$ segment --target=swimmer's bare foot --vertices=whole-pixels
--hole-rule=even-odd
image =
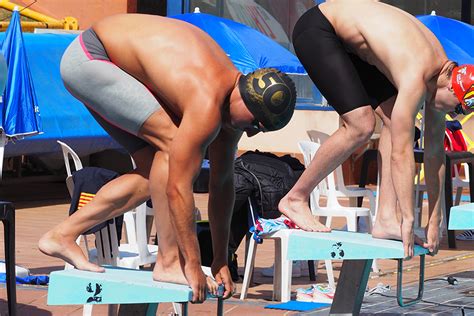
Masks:
[[[159,256],[158,259],[153,270],[153,278],[155,281],[171,283],[189,285],[179,261],[168,262],[165,264],[163,264],[164,259],[163,261]],[[218,284],[217,283],[212,276],[205,273],[206,276],[208,292],[213,294],[217,293]]]
[[[158,258],[156,262],[155,266],[153,270],[153,278],[155,281],[172,283],[188,285],[188,283],[186,279],[182,268],[178,260],[171,262],[163,263],[164,260],[158,254]]]
[[[297,226],[306,231],[321,232],[329,232],[332,230],[318,221],[312,214],[306,202],[292,201],[286,197],[281,200],[279,204],[279,208],[280,212],[293,221]]]
[[[401,224],[396,221],[388,223],[380,221],[376,221],[372,230],[372,236],[375,238],[385,239],[402,240],[401,234]],[[423,240],[414,233],[414,240],[415,244],[422,246],[425,244]]]
[[[90,262],[87,259],[83,252],[74,239],[65,237],[59,233],[52,231],[47,233],[39,240],[38,247],[40,251],[47,255],[59,258],[73,265],[76,269],[95,272],[105,272],[104,268]]]

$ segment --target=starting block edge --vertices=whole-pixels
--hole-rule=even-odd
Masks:
[[[52,272],[50,276],[47,305],[72,305],[95,304],[125,304],[179,302],[189,302],[192,298],[192,291],[189,286],[162,282],[153,281],[152,272],[148,271],[107,268],[104,273],[97,273],[72,269]]]
[[[310,232],[297,230],[290,233],[288,237],[288,259],[293,260],[336,260],[381,259],[399,259],[404,258],[403,242],[399,241],[373,238],[370,234],[334,230],[328,233]],[[428,254],[428,250],[415,244],[414,256]]]
[[[450,211],[449,225],[448,230],[463,230],[474,229],[474,203],[470,203],[468,204],[464,204],[452,207]]]

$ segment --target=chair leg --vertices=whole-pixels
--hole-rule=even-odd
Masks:
[[[374,259],[372,263],[372,271],[376,273],[380,272],[380,268],[379,270],[377,263],[377,259]]]
[[[460,204],[462,195],[463,187],[460,186],[456,188],[456,191],[455,202],[453,206],[459,205]]]
[[[291,297],[292,265],[292,260],[287,259],[288,248],[288,244],[286,239],[281,240],[280,250],[281,256],[280,254],[281,270],[281,296],[280,300],[283,302],[291,301]]]
[[[178,315],[182,316],[182,307],[184,307],[180,304],[182,303],[172,303],[174,312],[174,315]]]
[[[16,282],[15,259],[15,215],[13,207],[9,208],[7,205],[6,217],[4,221],[4,237],[6,269],[7,285],[8,308],[9,316],[16,315]]]
[[[370,235],[372,232],[374,222],[374,218],[369,212],[369,216],[365,217],[366,219],[367,227],[367,231]]]
[[[313,260],[309,260],[307,261],[309,274],[310,281],[316,281],[316,276],[315,261]],[[316,265],[318,262],[319,261],[316,261]]]
[[[83,316],[90,316],[92,315],[93,305],[91,304],[86,304],[88,305],[83,305]]]
[[[240,298],[242,301],[246,298],[248,290],[250,286],[250,282],[252,273],[253,271],[257,245],[256,242],[253,237],[251,239],[250,237],[249,248],[247,254],[247,260],[246,260],[244,276]]]
[[[331,260],[325,260],[325,266],[327,275],[328,283],[331,287],[335,289],[335,282],[333,269]]]
[[[357,217],[355,216],[348,216],[347,218],[346,216],[347,226],[347,230],[353,232],[357,232]]]
[[[281,260],[282,256],[281,249],[281,239],[274,239],[274,261],[273,284],[273,291],[272,300],[277,301],[281,301],[282,283],[282,264]]]
[[[327,227],[331,227],[332,222],[332,218],[333,217],[330,216],[326,217],[326,219],[325,226]]]

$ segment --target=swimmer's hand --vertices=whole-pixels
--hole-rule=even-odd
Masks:
[[[439,228],[440,226],[439,221],[433,220],[432,222],[431,218],[428,224],[425,228],[426,243],[424,243],[423,247],[428,249],[430,253],[430,255],[436,255],[438,251],[439,247]]]
[[[185,276],[193,292],[192,303],[203,303],[207,297],[208,289],[207,279],[205,275],[202,270],[201,266],[198,261],[196,264],[188,263],[185,266],[184,273],[185,271]]]
[[[229,268],[226,264],[215,262],[213,262],[211,269],[214,276],[218,284],[223,284],[225,288],[224,295],[223,293],[223,298],[226,299],[230,298],[234,293],[235,289],[235,286],[232,280]]]

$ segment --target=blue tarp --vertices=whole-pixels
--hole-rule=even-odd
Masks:
[[[59,68],[61,58],[66,48],[77,35],[65,34],[38,34],[24,33],[24,40],[35,91],[40,105],[43,128],[43,134],[30,137],[5,145],[5,157],[22,155],[60,153],[60,148],[56,141],[61,140],[67,143],[81,156],[107,149],[120,148],[118,144],[99,126],[84,106],[67,91],[61,80]],[[3,31],[0,35],[0,43],[4,40],[5,34]]]

